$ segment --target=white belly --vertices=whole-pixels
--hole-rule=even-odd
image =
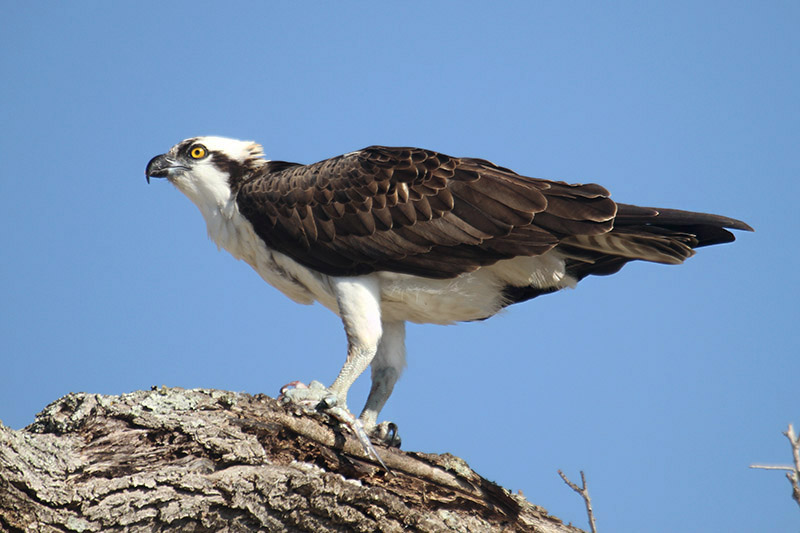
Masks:
[[[556,253],[550,252],[539,257],[520,257],[503,261],[451,279],[440,280],[390,272],[378,272],[368,275],[379,280],[381,292],[381,311],[383,320],[443,324],[487,318],[500,310],[505,304],[502,293],[505,286],[533,286],[541,288],[574,286],[576,281],[565,273],[563,258]],[[227,249],[234,257],[245,261],[257,271],[263,279],[298,303],[309,304],[317,301],[339,315],[338,308],[331,284],[331,277],[311,270],[283,254],[269,249],[255,233],[252,226],[234,207],[229,217],[206,219],[210,236],[218,246]]]

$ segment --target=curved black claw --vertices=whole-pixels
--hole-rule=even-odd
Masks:
[[[368,432],[371,438],[380,442],[387,446],[391,447],[400,448],[402,441],[398,431],[398,427],[394,422],[385,421],[378,424]]]

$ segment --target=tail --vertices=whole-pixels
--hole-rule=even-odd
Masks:
[[[617,212],[612,230],[604,234],[591,236],[575,235],[563,238],[556,249],[567,258],[567,270],[578,279],[591,275],[606,275],[616,273],[629,261],[638,260],[667,264],[679,264],[693,255],[695,248],[734,241],[735,237],[728,229],[754,231],[749,225],[741,221],[723,216],[670,209],[643,207],[625,204],[617,204]]]

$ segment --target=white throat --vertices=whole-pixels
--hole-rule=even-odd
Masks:
[[[206,163],[196,166],[191,173],[181,173],[170,177],[170,181],[198,207],[206,222],[209,236],[218,246],[225,247],[226,226],[234,214],[235,208],[235,202],[232,197],[226,174],[217,169],[214,165]]]

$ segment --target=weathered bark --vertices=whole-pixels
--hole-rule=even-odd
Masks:
[[[579,532],[536,506],[475,474],[463,460],[448,454],[436,455],[377,448],[392,473],[388,473],[367,457],[356,440],[322,415],[296,412],[263,395],[254,396],[215,390],[160,389],[115,396],[70,393],[47,407],[30,427],[17,431],[0,426],[0,529],[8,531],[134,531],[250,532],[255,531],[494,531]]]

